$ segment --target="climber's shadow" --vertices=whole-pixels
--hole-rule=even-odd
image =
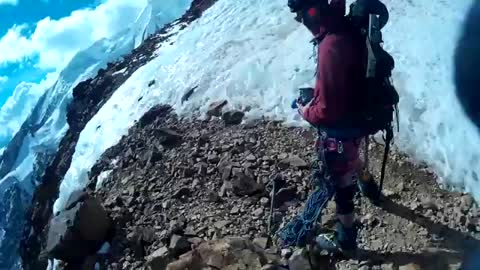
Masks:
[[[480,248],[480,241],[471,236],[456,230],[452,229],[445,225],[436,223],[429,219],[402,205],[395,202],[389,198],[384,198],[380,204],[379,207],[385,211],[415,223],[427,229],[429,234],[433,236],[435,246],[460,252]]]
[[[413,263],[421,267],[421,269],[432,270],[452,269],[450,265],[460,264],[470,252],[480,248],[480,241],[462,232],[454,230],[443,224],[436,223],[429,219],[402,205],[395,202],[389,198],[384,198],[380,204],[379,207],[385,211],[415,223],[427,229],[430,235],[434,236],[436,248],[428,249],[419,253],[403,252],[397,252],[389,253],[366,250],[360,250],[355,258],[373,265],[378,264],[392,264],[397,267],[403,265]]]
[[[424,270],[443,270],[452,269],[451,265],[460,264],[463,259],[463,257],[461,253],[453,251],[439,250],[426,250],[420,253],[401,252],[385,253],[367,250],[359,250],[356,259],[367,262],[369,265],[392,264],[394,268],[413,263],[417,265]]]

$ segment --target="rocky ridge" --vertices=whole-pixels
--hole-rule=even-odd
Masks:
[[[480,209],[469,195],[445,192],[437,185],[434,175],[424,167],[414,165],[401,155],[393,154],[388,167],[384,202],[379,208],[362,198],[356,200],[361,225],[360,251],[357,257],[349,259],[318,255],[305,261],[304,249],[293,253],[273,247],[269,241],[270,195],[272,179],[280,177],[286,181],[285,186],[275,194],[275,203],[272,215],[273,231],[300,211],[310,190],[308,179],[313,158],[314,131],[284,127],[280,122],[256,121],[235,125],[215,117],[208,121],[180,119],[166,106],[159,105],[146,114],[117,145],[107,150],[90,172],[89,190],[103,202],[116,227],[106,265],[107,269],[164,269],[170,263],[167,269],[225,269],[280,269],[289,265],[291,269],[309,269],[311,262],[319,269],[457,269],[464,255],[464,251],[478,246]],[[328,229],[334,222],[334,207],[331,203],[323,214],[322,223]],[[382,147],[373,145],[371,150],[373,171],[377,174]],[[222,116],[235,114],[228,112],[213,114]],[[226,255],[231,249],[236,250],[231,257]]]

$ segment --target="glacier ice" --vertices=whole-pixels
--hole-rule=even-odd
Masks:
[[[171,103],[178,113],[188,115],[199,112],[206,112],[209,102],[228,98],[231,107],[240,108],[247,106],[252,107],[247,116],[253,118],[263,115],[286,121],[290,124],[302,124],[289,106],[297,87],[312,84],[315,66],[311,58],[312,48],[309,43],[311,37],[307,30],[294,21],[283,0],[224,0],[218,2],[199,19],[173,37],[169,44],[164,43],[156,58],[133,74],[113,95],[87,125],[80,136],[71,165],[62,183],[60,197],[55,204],[55,210],[61,209],[70,192],[85,185],[88,172],[95,162],[106,149],[114,145],[143,114],[154,105],[161,103]],[[432,1],[384,0],[391,12],[391,20],[384,30],[385,46],[396,57],[397,65],[393,80],[402,95],[400,106],[401,114],[400,131],[396,144],[402,150],[431,165],[444,182],[473,193],[476,199],[480,201],[480,185],[475,184],[480,167],[478,153],[480,139],[473,127],[467,120],[454,97],[451,77],[453,51],[461,21],[471,1]],[[181,104],[181,97],[185,90],[195,86],[199,86],[187,103]],[[146,86],[153,78],[158,82],[153,89]]]

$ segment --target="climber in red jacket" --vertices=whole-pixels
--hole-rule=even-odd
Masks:
[[[366,87],[365,83],[367,52],[365,41],[351,26],[345,15],[345,0],[332,0],[331,2],[318,0],[314,5],[310,5],[297,11],[297,20],[302,22],[314,35],[318,46],[318,60],[316,74],[316,81],[313,98],[307,105],[297,104],[299,112],[305,120],[319,129],[321,135],[317,145],[322,144],[322,149],[328,149],[324,156],[329,173],[336,182],[335,193],[335,199],[338,217],[337,232],[331,235],[324,234],[317,237],[316,241],[320,248],[334,252],[340,251],[345,252],[357,249],[357,230],[354,225],[354,197],[356,190],[356,186],[353,180],[362,165],[359,156],[359,147],[362,136],[362,131],[348,125],[360,110],[362,93]],[[301,1],[290,0],[289,4],[295,2],[301,6]]]

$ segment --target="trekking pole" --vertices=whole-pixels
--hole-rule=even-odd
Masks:
[[[272,186],[271,199],[270,211],[268,223],[268,228],[267,226],[268,232],[268,236],[267,247],[269,242],[273,242],[272,231],[273,212],[274,207],[274,203],[276,188],[276,182],[274,178]]]

